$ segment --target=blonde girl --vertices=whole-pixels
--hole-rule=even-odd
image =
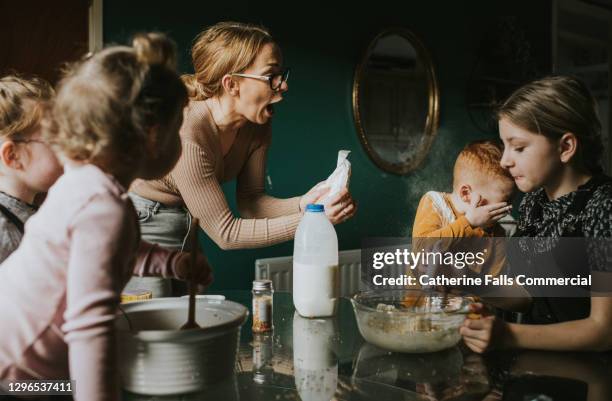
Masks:
[[[0,78],[0,262],[6,259],[18,246],[23,236],[25,223],[35,212],[34,199],[37,194],[46,192],[62,173],[63,169],[52,150],[41,136],[41,122],[45,102],[50,101],[55,93],[52,88],[46,81],[36,78],[27,78],[13,75]]]
[[[118,400],[120,396],[117,369],[114,321],[122,289],[135,271],[170,268],[168,264],[143,263],[134,267],[137,250],[142,247],[136,213],[126,191],[135,178],[157,179],[172,169],[181,152],[178,130],[182,121],[182,109],[187,98],[186,89],[172,67],[174,55],[172,42],[161,34],[149,34],[136,37],[133,47],[118,46],[105,49],[74,68],[61,82],[41,139],[53,144],[66,171],[53,186],[39,211],[28,221],[21,245],[0,267],[0,319],[4,333],[0,338],[0,379],[7,381],[19,379],[73,379],[76,384],[74,398],[79,401]],[[145,259],[154,258],[154,254],[145,250]]]

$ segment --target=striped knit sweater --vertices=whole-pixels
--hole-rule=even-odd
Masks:
[[[193,216],[199,219],[201,229],[223,249],[236,249],[264,247],[293,239],[301,214],[299,208],[299,197],[280,199],[266,195],[264,186],[266,157],[271,138],[270,123],[262,126],[249,123],[240,128],[232,145],[225,156],[222,152],[218,129],[213,119],[212,114],[205,101],[190,101],[184,112],[184,119],[180,132],[183,151],[180,159],[174,169],[162,179],[147,181],[137,180],[129,190],[141,196],[169,206],[185,205]],[[240,217],[233,216],[220,185],[237,178],[236,196]]]

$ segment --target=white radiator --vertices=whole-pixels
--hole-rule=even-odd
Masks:
[[[255,260],[255,279],[272,279],[274,290],[292,292],[292,276],[293,260],[292,256],[270,258]],[[361,249],[354,250],[339,251],[340,296],[350,296],[356,293],[360,290],[361,282]]]

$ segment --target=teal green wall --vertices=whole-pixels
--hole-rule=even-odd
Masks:
[[[455,156],[466,142],[486,136],[472,125],[466,111],[466,91],[468,76],[483,34],[498,16],[514,15],[531,27],[531,33],[546,44],[550,34],[546,22],[550,19],[548,1],[506,1],[476,0],[461,2],[448,0],[402,1],[381,0],[366,2],[302,2],[282,1],[250,2],[243,0],[223,1],[104,0],[104,43],[126,43],[132,33],[145,30],[159,30],[167,33],[177,41],[180,53],[180,69],[191,72],[189,49],[191,41],[202,28],[221,20],[234,20],[264,24],[270,29],[282,48],[286,65],[293,67],[288,91],[283,102],[277,107],[273,125],[273,140],[267,168],[273,185],[267,191],[274,196],[287,197],[302,194],[334,169],[338,149],[351,149],[352,175],[351,190],[360,207],[354,219],[336,227],[341,249],[359,248],[362,238],[370,236],[408,236],[418,201],[423,193],[431,189],[446,190],[450,185],[450,175]],[[412,30],[424,43],[431,53],[439,80],[440,96],[440,127],[431,151],[422,167],[415,173],[401,177],[385,173],[372,164],[360,144],[353,121],[351,98],[353,72],[367,43],[379,30],[389,26],[401,26]],[[206,237],[204,247],[215,268],[215,288],[250,288],[255,259],[292,254],[292,242],[256,250],[222,251]],[[233,182],[223,187],[231,204],[235,207]],[[544,45],[540,50],[544,53],[550,50]]]

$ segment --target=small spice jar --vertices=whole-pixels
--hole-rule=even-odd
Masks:
[[[252,331],[255,333],[261,333],[273,330],[272,317],[273,294],[272,281],[270,280],[254,280],[252,293],[253,295],[252,303],[253,317],[253,322]]]

